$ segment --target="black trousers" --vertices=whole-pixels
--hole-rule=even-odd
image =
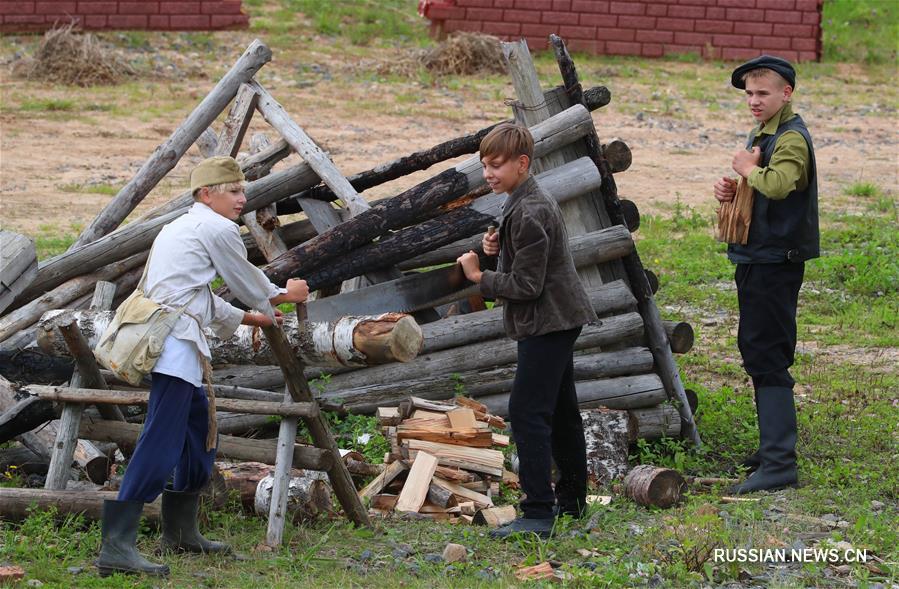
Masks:
[[[561,509],[574,511],[584,505],[586,493],[586,452],[584,435],[574,383],[573,366],[573,345],[582,330],[578,328],[555,332],[518,341],[518,364],[509,403],[509,413],[519,459],[519,477],[522,490],[527,497],[520,503],[525,518],[551,518],[553,504],[557,501]],[[552,462],[554,458],[561,477],[556,485],[554,494],[552,484]]]
[[[798,295],[804,276],[804,263],[788,263],[777,264],[737,264],[735,275],[739,306],[738,346],[742,357],[745,371],[752,379],[755,390],[764,387],[783,387],[792,388],[795,382],[789,371],[794,361],[797,334],[796,321]]]

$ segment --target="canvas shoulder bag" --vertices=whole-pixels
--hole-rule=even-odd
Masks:
[[[150,260],[149,256],[137,289],[118,307],[112,320],[102,335],[93,352],[99,363],[130,384],[135,386],[139,385],[142,379],[151,372],[162,352],[165,340],[171,332],[178,319],[202,289],[198,289],[185,305],[173,311],[169,311],[157,303],[146,297],[143,291]]]

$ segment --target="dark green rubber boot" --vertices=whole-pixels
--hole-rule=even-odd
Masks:
[[[116,573],[145,574],[156,576],[167,576],[170,572],[168,566],[150,562],[137,551],[136,542],[139,523],[144,503],[137,501],[128,501],[106,500],[103,506],[102,529],[102,541],[100,557],[95,563],[102,578]]]
[[[795,449],[797,438],[797,421],[792,389],[785,387],[765,387],[758,390],[758,406],[760,441],[759,451],[760,467],[742,483],[730,488],[732,494],[742,494],[765,490],[775,490],[797,486],[798,474]]]
[[[175,552],[231,554],[233,549],[228,545],[220,542],[210,541],[203,537],[198,530],[199,492],[177,492],[167,489],[163,491],[161,511],[162,527],[161,550]]]

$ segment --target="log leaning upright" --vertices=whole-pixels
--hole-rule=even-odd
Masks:
[[[323,417],[319,413],[316,417],[304,418],[316,446],[330,452],[334,458],[334,462],[327,472],[332,486],[349,519],[358,525],[370,527],[368,515],[358,496],[352,479],[344,463],[340,458],[339,450]],[[289,395],[294,402],[315,402],[303,371],[303,366],[294,354],[285,334],[278,326],[262,328],[284,375]],[[276,539],[280,544],[280,531],[269,528],[269,545]],[[286,468],[286,472],[290,473],[290,463],[280,467],[276,463],[276,473]],[[283,519],[280,524],[283,529]],[[275,501],[273,496],[272,505]]]
[[[643,317],[647,342],[657,365],[658,373],[670,398],[677,402],[682,421],[683,432],[698,448],[702,444],[666,333],[639,255],[636,249],[623,258],[624,267],[634,295],[637,299],[639,311]],[[603,179],[601,190],[607,211],[613,222],[626,225],[617,192],[617,187],[608,163],[603,156],[595,131],[587,135],[585,139],[591,157],[599,169]],[[572,103],[583,104],[583,95],[575,66],[561,38],[551,34],[550,39],[555,51],[565,87],[571,94]]]
[[[250,44],[244,53],[177,130],[160,146],[132,179],[108,204],[83,232],[72,246],[74,248],[91,242],[113,231],[170,170],[174,167],[187,150],[220,114],[236,94],[241,84],[248,81],[260,68],[272,59],[272,51],[258,39]]]

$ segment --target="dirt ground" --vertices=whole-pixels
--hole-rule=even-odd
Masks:
[[[220,46],[221,52],[187,55],[194,62],[191,71],[212,71],[206,78],[149,80],[132,83],[126,91],[73,89],[12,79],[8,66],[21,46],[6,43],[0,112],[0,223],[4,228],[32,235],[42,233],[73,234],[96,215],[112,196],[90,192],[92,186],[121,187],[191,111],[232,59],[250,36]],[[620,194],[635,201],[644,213],[668,213],[677,201],[711,215],[714,207],[710,187],[717,177],[730,171],[729,161],[751,125],[738,91],[727,86],[725,77],[701,98],[689,98],[691,82],[683,76],[695,69],[698,83],[706,85],[728,66],[666,62],[633,62],[626,68],[603,67],[601,58],[592,58],[580,72],[586,85],[606,85],[613,91],[612,104],[593,113],[601,139],[622,138],[633,150],[633,166],[617,176]],[[360,76],[357,60],[332,51],[323,55],[310,52],[278,57],[258,77],[307,131],[329,151],[338,167],[348,175],[480,128],[509,116],[502,99],[514,95],[509,83],[469,80],[456,89]],[[854,181],[872,182],[895,195],[897,184],[897,117],[893,102],[849,66],[840,66],[827,75],[816,75],[816,93],[811,97],[797,91],[796,108],[805,118],[816,141],[822,205]],[[186,186],[187,172],[201,157],[194,147],[138,210],[159,204]],[[420,172],[364,193],[368,199],[391,195],[447,167],[442,163],[429,171]],[[326,74],[309,82],[297,79],[295,59],[314,66],[321,61]],[[853,76],[860,85],[850,108],[832,97]],[[66,111],[40,110],[27,107],[35,101],[73,99],[74,107]],[[657,86],[642,75],[644,66],[648,74],[676,77],[669,86]]]

